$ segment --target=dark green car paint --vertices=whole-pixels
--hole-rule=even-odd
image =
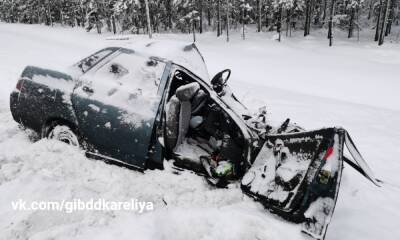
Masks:
[[[76,83],[71,76],[60,72],[29,66],[24,69],[24,70],[19,81],[22,81],[22,87],[21,91],[13,91],[10,97],[10,105],[14,119],[26,126],[40,133],[41,133],[43,126],[48,122],[53,120],[62,119],[76,125],[77,121],[70,101],[68,101],[70,92],[71,94]],[[33,76],[39,77],[56,79],[68,88],[62,90],[55,87],[51,87],[45,84],[33,80]]]
[[[92,145],[96,146],[97,153],[117,159],[127,164],[135,166],[143,169],[145,167],[151,142],[153,129],[155,125],[156,114],[159,106],[166,86],[166,82],[169,75],[169,68],[165,68],[163,74],[158,91],[161,100],[155,106],[153,118],[148,119],[138,126],[132,125],[121,120],[125,115],[130,113],[125,110],[109,104],[95,100],[90,97],[90,93],[85,93],[75,94],[82,86],[76,87],[71,97],[81,132]],[[90,106],[95,106],[99,109],[94,109]],[[157,162],[162,160],[159,156]]]
[[[12,114],[15,120],[25,126],[34,130],[39,133],[52,121],[60,120],[72,126],[94,149],[90,154],[121,162],[142,169],[146,168],[146,162],[149,158],[158,165],[162,164],[162,147],[158,141],[154,141],[156,128],[156,124],[160,123],[165,95],[165,91],[172,66],[172,62],[167,62],[163,72],[157,92],[160,101],[155,104],[153,117],[144,121],[140,126],[134,126],[121,120],[123,116],[130,113],[115,106],[90,98],[90,92],[83,93],[82,89],[84,85],[82,81],[74,79],[69,75],[56,71],[29,66],[25,68],[19,81],[23,81],[21,91],[13,91],[10,96],[10,106]],[[63,83],[64,89],[59,89],[37,80],[43,78]],[[104,50],[112,50],[105,58],[121,48],[108,48]],[[91,106],[97,106],[97,112]],[[131,54],[133,51],[122,51]],[[81,61],[85,61],[93,55]]]

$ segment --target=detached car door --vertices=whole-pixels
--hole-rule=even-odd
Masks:
[[[92,154],[118,161],[144,169],[151,141],[153,128],[163,89],[160,89],[166,63],[149,57],[140,55],[131,50],[125,49],[120,49],[96,65],[80,77],[79,82],[73,93],[72,100],[80,130],[89,143],[95,147]]]
[[[252,166],[242,179],[242,188],[244,192],[259,201],[272,212],[290,221],[302,224],[304,232],[316,239],[323,239],[335,207],[342,175],[343,163],[343,148],[347,133],[343,128],[327,128],[319,130],[304,132],[283,134],[269,135]]]
[[[374,176],[371,170],[357,149],[346,130],[342,128],[325,128],[319,130],[291,133],[267,135],[264,143],[252,166],[242,179],[241,187],[245,193],[259,201],[272,212],[290,221],[302,224],[302,231],[316,239],[324,239],[329,224],[335,208],[339,190],[344,162],[348,163],[353,168],[376,185],[379,186],[379,182]],[[353,160],[343,155],[345,145]]]

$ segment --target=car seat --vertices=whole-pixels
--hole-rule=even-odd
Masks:
[[[168,102],[166,106],[166,130],[165,134],[166,138],[166,148],[174,152],[183,141],[187,135],[189,128],[191,119],[193,115],[198,113],[204,105],[208,97],[204,91],[200,89],[200,84],[194,82],[179,87],[171,98]]]

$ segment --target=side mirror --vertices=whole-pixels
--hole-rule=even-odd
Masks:
[[[216,92],[219,94],[222,92],[231,74],[231,70],[230,69],[226,69],[218,73],[212,78],[211,83],[214,90]]]

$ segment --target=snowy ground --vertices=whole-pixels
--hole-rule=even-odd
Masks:
[[[266,239],[270,240],[289,239],[302,239],[297,225],[289,224],[266,212],[259,204],[244,196],[236,185],[227,190],[211,188],[202,178],[189,173],[178,175],[165,171],[149,171],[144,174],[86,159],[83,154],[60,143],[44,140],[33,143],[29,138],[29,132],[21,130],[12,119],[8,104],[9,94],[24,66],[28,64],[59,69],[67,66],[110,42],[105,40],[105,35],[88,34],[81,30],[60,27],[52,29],[42,26],[0,24],[0,230],[0,239],[108,239],[117,237],[123,239]],[[363,35],[360,41],[336,40],[334,48],[328,48],[325,36],[317,33],[307,38],[300,37],[301,33],[280,43],[273,40],[271,34],[257,34],[249,32],[247,41],[241,41],[239,34],[233,35],[229,44],[209,33],[198,36],[198,45],[206,60],[211,75],[224,68],[232,68],[231,86],[242,101],[252,109],[267,104],[272,121],[279,122],[289,117],[308,129],[339,125],[345,127],[350,133],[378,178],[386,182],[381,188],[377,188],[349,168],[345,169],[337,206],[326,239],[350,239],[354,240],[399,239],[400,199],[400,147],[400,97],[399,93],[400,45],[394,42],[378,47]],[[28,201],[39,200],[49,200],[103,198],[111,200],[125,200],[133,198],[155,202],[155,211],[139,215],[129,212],[105,212],[85,211],[68,214],[42,211],[35,212],[13,211],[10,202],[21,198]],[[190,35],[162,35],[155,38],[175,38],[191,40]],[[141,39],[145,36],[134,36]]]

